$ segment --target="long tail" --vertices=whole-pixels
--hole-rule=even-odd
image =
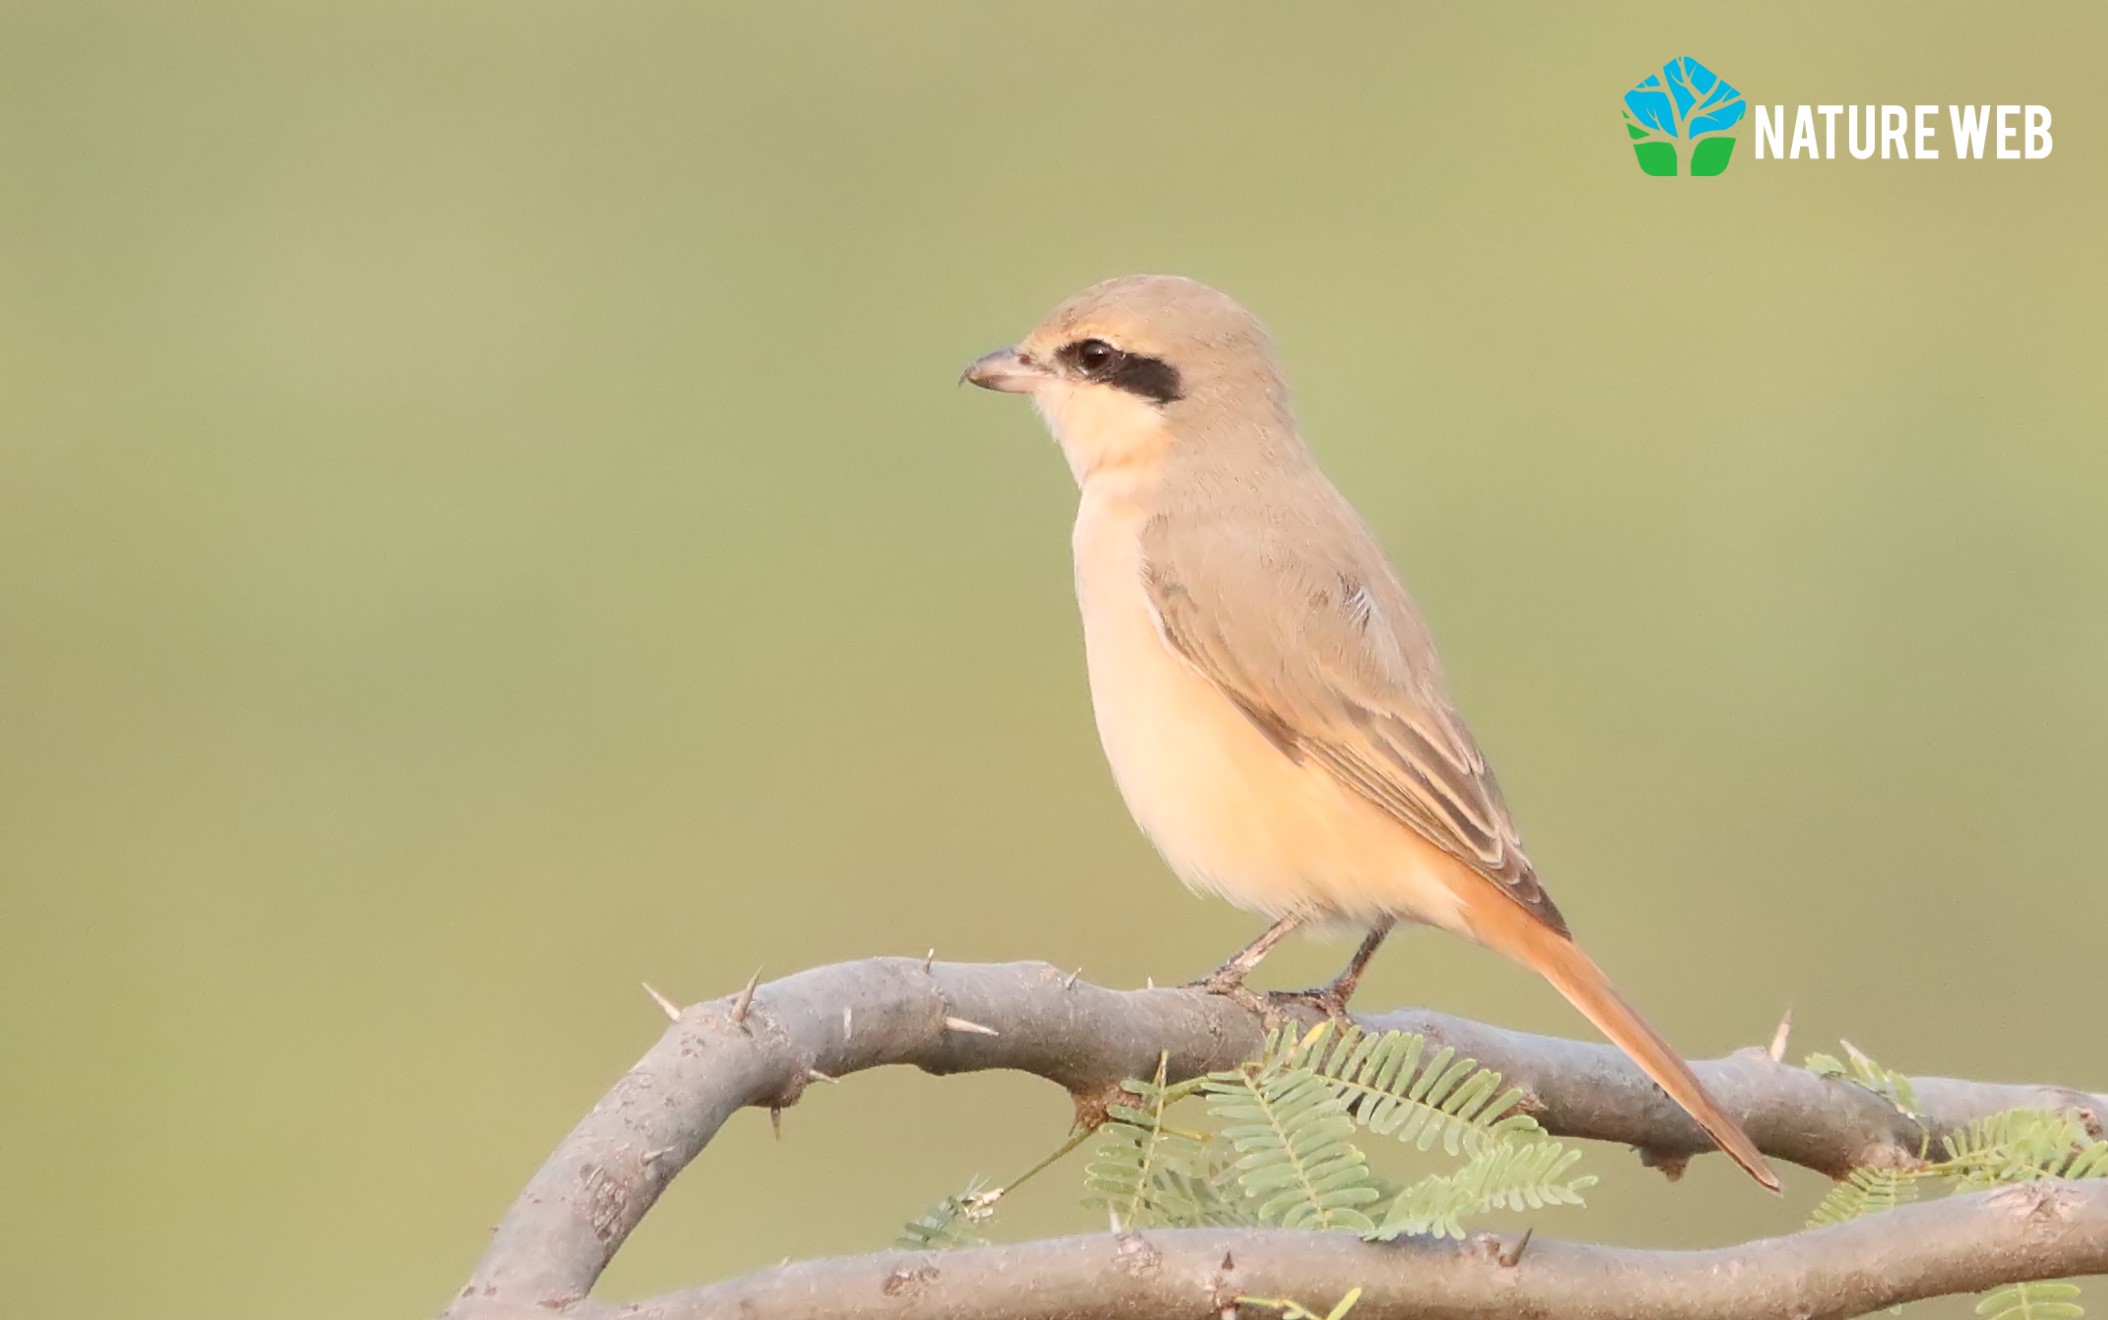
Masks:
[[[1780,1182],[1738,1123],[1719,1106],[1680,1055],[1623,1000],[1601,969],[1576,944],[1503,897],[1466,916],[1472,934],[1483,943],[1545,977],[1577,1009],[1623,1051],[1698,1123],[1724,1153],[1768,1190],[1781,1191]]]

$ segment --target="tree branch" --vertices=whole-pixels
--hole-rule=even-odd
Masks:
[[[1094,1121],[1124,1078],[1152,1075],[1164,1051],[1174,1080],[1233,1066],[1259,1049],[1260,1025],[1230,1000],[1182,989],[1115,991],[1083,982],[1045,964],[971,965],[884,958],[817,968],[735,996],[692,1006],[569,1134],[510,1209],[473,1277],[446,1313],[453,1320],[562,1312],[577,1320],[611,1314],[586,1298],[610,1259],[668,1184],[738,1108],[791,1106],[816,1073],[836,1077],[890,1063],[941,1074],[992,1068],[1024,1070],[1066,1087],[1085,1119]],[[1622,1298],[1647,1315],[1798,1314],[1792,1310],[1729,1311],[1693,1297],[1682,1304],[1652,1281],[1660,1271],[1697,1281],[1727,1258],[1762,1262],[1784,1282],[1845,1268],[1874,1292],[1932,1278],[1935,1293],[2101,1268],[2108,1193],[2088,1188],[2029,1205],[2024,1225],[2060,1225],[2055,1248],[2014,1245],[2003,1258],[2036,1262],[2017,1274],[1958,1275],[1956,1262],[1983,1257],[1949,1250],[1917,1269],[1887,1268],[1892,1245],[1858,1224],[1710,1253],[1637,1253],[1539,1243],[1510,1279],[1559,1266],[1573,1291],[1545,1301],[1542,1315],[1587,1316]],[[2078,1110],[2096,1132],[2108,1098],[2067,1089],[1914,1078],[1925,1128],[1869,1092],[1747,1051],[1693,1067],[1766,1154],[1837,1176],[1859,1163],[1911,1164],[1926,1143],[1985,1115],[2020,1106]],[[896,1276],[951,1280],[976,1264],[990,1275],[1082,1277],[1113,1252],[1163,1254],[1210,1242],[1258,1260],[1352,1262],[1355,1270],[1335,1275],[1293,1274],[1308,1292],[1343,1291],[1394,1259],[1413,1259],[1461,1288],[1476,1265],[1462,1249],[1429,1243],[1376,1247],[1330,1236],[1192,1232],[1075,1239],[930,1256],[856,1258],[773,1272],[629,1309],[636,1316],[700,1315],[780,1278],[826,1281]],[[1553,1134],[1630,1143],[1671,1172],[1711,1145],[1684,1113],[1612,1047],[1515,1032],[1419,1009],[1358,1019],[1369,1028],[1415,1030],[1501,1071],[1527,1095],[1526,1106]],[[2017,1203],[2008,1192],[1890,1213],[1880,1223],[1917,1224],[1925,1242],[1990,1234]],[[837,1311],[792,1308],[776,1314],[885,1314],[883,1290]],[[1147,1301],[1077,1314],[1163,1314],[1165,1294],[1150,1292]],[[1488,1315],[1516,1309],[1489,1291],[1477,1307],[1430,1313]],[[959,1298],[960,1313],[1036,1315],[1056,1312],[995,1309]]]
[[[1353,1286],[1365,1290],[1352,1319],[1475,1320],[1497,1316],[1617,1317],[1621,1320],[1769,1320],[1858,1316],[1903,1302],[2049,1276],[2108,1270],[2108,1182],[2023,1185],[1907,1207],[1848,1224],[1711,1251],[1646,1251],[1538,1241],[1507,1265],[1502,1243],[1486,1235],[1466,1242],[1420,1238],[1378,1245],[1348,1235],[1289,1230],[1171,1230],[1087,1236],[939,1253],[891,1253],[790,1265],[612,1311],[607,1320],[690,1320],[737,1314],[745,1320],[911,1317],[915,1320],[1177,1320],[1220,1320],[1240,1297],[1291,1297],[1321,1313]],[[1251,1306],[1236,1313],[1255,1318],[1272,1312]]]

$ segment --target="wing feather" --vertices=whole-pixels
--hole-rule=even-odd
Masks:
[[[1316,544],[1347,542],[1327,563],[1277,525],[1262,520],[1242,536],[1216,526],[1184,527],[1158,516],[1143,529],[1144,585],[1165,641],[1230,700],[1283,755],[1315,765],[1444,851],[1466,863],[1540,921],[1565,935],[1568,927],[1533,873],[1495,778],[1449,698],[1425,625],[1367,532],[1352,522]]]

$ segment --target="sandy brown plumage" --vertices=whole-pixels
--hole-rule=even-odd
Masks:
[[[1113,774],[1139,825],[1187,883],[1280,919],[1224,972],[1231,987],[1285,930],[1305,920],[1358,924],[1377,931],[1342,980],[1348,988],[1383,930],[1400,918],[1435,925],[1478,940],[1544,976],[1687,1110],[1737,1163],[1774,1190],[1778,1183],[1746,1136],[1580,948],[1532,869],[1496,780],[1452,702],[1430,634],[1379,545],[1308,454],[1290,411],[1287,386],[1262,325],[1225,294],[1174,276],[1110,280],[1070,299],[1021,342],[968,368],[976,384],[1031,395],[1063,448],[1082,494],[1073,542],[1094,710]]]

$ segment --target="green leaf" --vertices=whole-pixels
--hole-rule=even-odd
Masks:
[[[1811,1225],[1833,1223],[1884,1210],[1915,1196],[1918,1183],[1927,1179],[1943,1180],[1959,1193],[1997,1185],[2050,1179],[2108,1177],[2108,1143],[2094,1138],[2076,1112],[2020,1108],[1985,1116],[1942,1138],[1946,1158],[1913,1170],[1860,1168],[1832,1190],[1810,1217]],[[2013,1284],[1985,1295],[1976,1314],[1998,1320],[2072,1320],[2083,1315],[2076,1285],[2054,1281]],[[1847,1045],[1853,1060],[1848,1079],[1865,1086],[1868,1078],[1894,1077]],[[1818,1064],[1835,1065],[1832,1075],[1845,1076],[1846,1064],[1812,1055],[1807,1066],[1818,1072],[1826,1070]],[[1904,1090],[1904,1103],[1916,1104]]]
[[[1235,1173],[1230,1161],[1212,1147],[1206,1147],[1193,1168],[1166,1167],[1155,1179],[1148,1194],[1153,1217],[1168,1227],[1237,1227],[1258,1226],[1251,1207],[1236,1188]]]
[[[1736,141],[1735,137],[1723,135],[1699,140],[1691,149],[1690,172],[1693,177],[1716,176],[1724,172],[1730,162]]]
[[[1345,1294],[1330,1311],[1321,1315],[1293,1299],[1238,1296],[1233,1300],[1237,1307],[1251,1306],[1263,1307],[1279,1311],[1283,1320],[1343,1320],[1360,1299],[1363,1289],[1356,1286]]]
[[[1105,1209],[1123,1228],[1150,1225],[1192,1227],[1224,1224],[1223,1199],[1199,1172],[1208,1162],[1204,1151],[1207,1135],[1174,1129],[1164,1121],[1167,1108],[1199,1090],[1199,1082],[1167,1084],[1168,1055],[1161,1055],[1154,1081],[1129,1080],[1124,1088],[1138,1098],[1138,1106],[1112,1105],[1085,1173],[1086,1187],[1092,1194],[1084,1204]]]
[[[1128,1082],[1135,1102],[1113,1106],[1086,1174],[1093,1204],[1107,1208],[1120,1223],[1177,1226],[1267,1225],[1388,1236],[1417,1231],[1462,1235],[1465,1218],[1493,1210],[1577,1204],[1594,1178],[1571,1174],[1580,1153],[1548,1139],[1537,1121],[1519,1110],[1525,1096],[1496,1073],[1410,1032],[1372,1033],[1326,1023],[1305,1031],[1291,1024],[1269,1031],[1259,1057],[1241,1067],[1175,1086],[1165,1085],[1166,1060],[1152,1082]],[[1375,1175],[1355,1137],[1364,1130],[1463,1159],[1462,1166],[1398,1190]],[[1219,1132],[1184,1131],[1167,1118],[1167,1108],[1198,1090]]]
[[[1834,1186],[1809,1216],[1808,1225],[1812,1227],[1841,1223],[1870,1214],[1887,1210],[1917,1198],[1917,1180],[1928,1175],[1923,1171],[1868,1166],[1856,1169]]]
[[[1406,1233],[1423,1233],[1462,1238],[1464,1218],[1498,1209],[1522,1210],[1584,1203],[1581,1193],[1597,1181],[1593,1176],[1565,1177],[1581,1153],[1551,1139],[1530,1141],[1490,1143],[1480,1146],[1454,1175],[1432,1175],[1398,1193],[1380,1226],[1369,1236],[1386,1241]]]
[[[1850,1061],[1848,1064],[1827,1053],[1811,1053],[1804,1061],[1804,1067],[1820,1076],[1848,1081],[1878,1095],[1899,1111],[1914,1119],[1923,1118],[1908,1076],[1885,1068],[1848,1041],[1840,1041]]]
[[[2108,1144],[2093,1138],[2075,1113],[2021,1108],[1984,1117],[1941,1139],[1948,1158],[1933,1166],[1941,1175],[1958,1180],[1958,1190],[1972,1190],[1988,1186],[2058,1177],[2097,1177],[2108,1173]]]
[[[1327,1049],[1331,1028],[1328,1022],[1307,1035],[1298,1060],[1324,1078],[1359,1126],[1427,1151],[1438,1142],[1451,1157],[1470,1152],[1486,1142],[1526,1135],[1542,1136],[1542,1126],[1518,1108],[1525,1097],[1519,1089],[1502,1089],[1502,1075],[1444,1046],[1429,1055],[1425,1036],[1395,1031],[1373,1034],[1350,1024]]]
[[[1374,1223],[1362,1209],[1380,1195],[1362,1152],[1351,1142],[1356,1126],[1326,1080],[1304,1065],[1323,1044],[1321,1031],[1297,1038],[1289,1028],[1273,1033],[1261,1059],[1234,1071],[1212,1074],[1204,1081],[1211,1112],[1224,1124],[1222,1135],[1236,1153],[1235,1174],[1245,1196],[1259,1202],[1255,1216],[1261,1224],[1367,1233]]]
[[[938,1250],[987,1245],[987,1240],[973,1231],[975,1226],[989,1221],[993,1215],[993,1198],[983,1194],[981,1182],[976,1181],[963,1192],[946,1197],[930,1206],[905,1225],[895,1241],[895,1247],[906,1250]]]
[[[1633,149],[1639,165],[1646,175],[1658,177],[1674,177],[1677,172],[1677,154],[1673,144],[1663,141],[1633,142]]]
[[[2073,1320],[2084,1315],[2082,1307],[2074,1301],[2081,1291],[2077,1285],[2061,1282],[2030,1282],[2010,1285],[1986,1295],[1976,1308],[1976,1314],[1995,1320]]]

